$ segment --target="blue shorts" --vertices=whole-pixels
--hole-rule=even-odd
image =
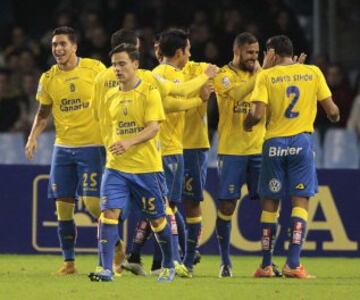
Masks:
[[[121,209],[122,211],[121,219],[125,220],[129,211],[129,208],[138,208],[142,213],[145,218],[156,219],[165,216],[165,198],[167,191],[164,174],[160,172],[137,174],[126,173],[112,169],[105,169],[102,181],[101,190],[101,210],[114,209]]]
[[[218,197],[219,200],[229,200],[240,199],[242,186],[246,183],[248,188],[250,199],[258,199],[257,189],[261,162],[261,155],[219,155],[218,158],[219,190]]]
[[[69,197],[75,198],[83,196],[87,196],[100,197],[100,192],[101,181],[105,160],[105,150],[103,146],[80,147],[74,148],[55,146],[52,157],[48,193],[48,198],[55,199]]]
[[[203,192],[206,182],[207,171],[208,155],[208,149],[184,149],[184,180],[183,195],[183,199],[187,199],[195,201],[203,201],[204,197]]]
[[[181,202],[182,188],[183,184],[184,164],[184,159],[183,155],[168,155],[166,156],[162,156],[163,165],[168,191],[167,197],[170,202],[179,203]]]
[[[266,141],[263,146],[263,157],[260,178],[259,191],[261,198],[278,199],[284,198],[285,192],[290,196],[311,197],[317,192],[317,178],[316,173],[312,139],[311,134],[306,133],[302,133],[294,136],[279,138],[273,138]]]

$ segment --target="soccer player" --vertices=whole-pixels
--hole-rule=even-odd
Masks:
[[[221,257],[221,264],[219,277],[232,277],[232,268],[229,249],[230,245],[231,219],[236,207],[236,200],[240,198],[242,185],[247,183],[250,198],[256,200],[258,179],[261,161],[261,149],[265,132],[265,120],[261,120],[260,124],[250,133],[243,130],[242,124],[250,108],[249,94],[253,88],[260,66],[258,62],[259,45],[255,36],[246,32],[240,34],[235,38],[233,46],[233,59],[229,64],[221,68],[215,79],[215,88],[219,110],[219,118],[218,131],[219,135],[218,156],[219,189],[217,218],[216,223],[217,235]],[[271,60],[271,53],[264,60],[263,68],[270,66]]]
[[[275,67],[261,72],[257,77],[254,90],[251,96],[252,108],[244,122],[244,130],[250,132],[260,126],[265,114],[268,113],[267,128],[262,154],[263,158],[259,182],[259,193],[262,200],[261,229],[261,240],[263,255],[261,266],[256,270],[254,277],[273,277],[272,258],[272,253],[276,236],[276,221],[279,202],[286,194],[291,197],[292,207],[289,230],[290,234],[290,242],[286,264],[283,269],[283,275],[287,277],[300,278],[313,278],[300,263],[300,254],[305,235],[308,215],[309,198],[317,192],[317,181],[312,140],[313,125],[317,109],[317,101],[322,106],[331,122],[338,122],[340,118],[339,109],[333,101],[324,77],[319,68],[315,66],[295,63],[292,58],[293,52],[293,46],[291,40],[282,34],[270,38],[267,42],[266,48],[275,52]]]
[[[186,237],[186,246],[184,241],[180,240],[181,235],[179,234],[179,241],[181,248],[185,253],[183,261],[188,270],[192,273],[195,260],[196,249],[198,245],[200,236],[202,219],[200,203],[204,198],[203,191],[206,183],[208,151],[210,144],[209,144],[207,120],[207,101],[200,106],[190,109],[185,112],[185,124],[183,140],[184,152],[183,150],[184,160],[184,184],[182,194],[182,199],[185,207],[186,225],[187,232]],[[183,70],[185,81],[190,80],[202,73],[208,67],[208,63],[197,63],[190,60],[185,66]],[[201,90],[202,98],[209,99],[210,95],[214,90],[213,84],[210,83]],[[177,219],[178,228],[179,232],[181,228],[179,225],[182,221]]]
[[[166,121],[162,123],[160,134],[163,162],[167,185],[169,189],[168,198],[171,209],[174,214],[181,214],[177,210],[177,206],[181,201],[182,185],[184,168],[183,151],[183,136],[185,120],[185,116],[184,107],[179,107],[175,102],[184,103],[188,103],[191,99],[174,99],[167,101],[169,99],[163,99],[164,107],[166,111]],[[159,47],[162,57],[162,63],[153,70],[154,73],[168,80],[179,83],[184,82],[184,78],[182,70],[188,61],[190,56],[190,43],[188,35],[185,31],[178,29],[169,29],[161,34],[159,42]],[[174,246],[173,251],[177,269],[177,274],[184,277],[192,277],[188,269],[182,264],[178,248],[178,243],[174,237]],[[169,216],[172,220],[174,236],[178,235],[177,234],[176,222],[174,222],[172,215]],[[197,102],[197,106],[201,105],[203,101],[199,96],[192,100]],[[212,75],[216,76],[216,67]],[[152,269],[155,269],[153,265]]]
[[[163,268],[158,278],[159,282],[165,281],[169,282],[174,279],[175,273],[172,251],[170,226],[167,222],[165,213],[166,187],[161,158],[159,135],[160,124],[165,118],[160,95],[157,89],[139,78],[137,71],[139,64],[139,53],[134,45],[126,44],[120,44],[110,52],[112,64],[120,85],[111,89],[107,92],[103,101],[103,106],[104,117],[108,119],[109,141],[110,146],[106,147],[107,153],[107,162],[101,188],[101,205],[102,213],[100,219],[99,249],[104,270],[100,272],[91,273],[89,276],[92,281],[113,281],[112,265],[114,246],[119,237],[117,224],[121,212],[128,207],[130,201],[139,208],[150,221],[152,229],[155,233],[163,254]]]
[[[74,207],[76,198],[83,201],[88,211],[97,219],[100,215],[100,204],[99,199],[101,179],[104,161],[104,150],[101,141],[99,127],[93,118],[90,108],[92,85],[97,74],[105,69],[102,63],[94,59],[79,58],[76,53],[77,49],[76,35],[72,28],[64,26],[56,28],[52,34],[52,53],[56,61],[56,65],[52,66],[50,70],[42,74],[36,97],[39,102],[39,108],[34,120],[33,126],[25,148],[26,157],[31,160],[37,147],[37,138],[45,128],[51,112],[54,118],[56,133],[56,137],[51,166],[48,197],[56,200],[56,209],[58,221],[58,234],[64,258],[64,265],[58,270],[57,275],[66,275],[76,273],[75,262],[75,250],[76,230],[74,220]]]

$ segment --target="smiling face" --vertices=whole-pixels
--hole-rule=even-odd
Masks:
[[[256,61],[258,58],[259,50],[259,46],[258,42],[254,42],[256,43],[249,43],[245,44],[240,47],[235,47],[234,50],[234,64],[240,69],[246,71],[252,72],[254,69]]]
[[[67,65],[70,61],[76,57],[77,44],[73,42],[69,39],[68,35],[64,34],[61,34],[53,36],[52,41],[52,53],[58,65],[63,66]]]

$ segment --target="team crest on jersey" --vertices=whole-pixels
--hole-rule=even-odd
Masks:
[[[269,188],[271,192],[276,193],[280,191],[282,187],[281,182],[277,179],[274,178],[269,181]]]
[[[229,88],[231,84],[231,82],[229,78],[227,77],[223,77],[222,82],[222,83],[225,88]]]
[[[76,90],[75,84],[74,83],[70,83],[69,88],[70,92],[75,92]]]

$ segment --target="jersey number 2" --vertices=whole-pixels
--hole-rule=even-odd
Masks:
[[[285,112],[285,117],[288,118],[294,118],[298,117],[299,113],[300,112],[296,112],[292,111],[294,107],[299,99],[300,95],[300,91],[298,87],[296,86],[290,86],[286,89],[286,93],[287,97],[291,97],[289,96],[293,95],[291,102],[287,108]]]

